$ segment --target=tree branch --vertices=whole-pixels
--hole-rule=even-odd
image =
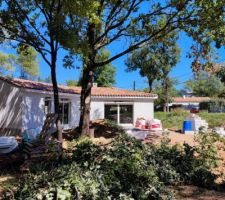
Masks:
[[[128,53],[132,52],[132,51],[140,48],[145,45],[148,41],[155,37],[165,30],[168,26],[173,24],[174,23],[178,21],[173,21],[171,24],[171,20],[175,18],[179,13],[181,11],[177,11],[179,12],[176,12],[173,16],[168,19],[166,25],[165,23],[164,27],[157,31],[147,38],[133,45],[132,45],[128,48],[122,52],[116,55],[105,61],[99,63],[95,63],[95,67],[98,67],[103,66],[110,63],[120,57],[127,54]],[[172,27],[174,28],[170,28],[172,29],[168,31],[168,33],[173,31],[179,28],[177,27]]]

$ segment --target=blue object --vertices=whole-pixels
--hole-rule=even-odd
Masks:
[[[192,131],[192,122],[190,121],[184,121],[183,124],[183,132],[188,131]]]

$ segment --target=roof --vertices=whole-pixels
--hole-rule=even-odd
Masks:
[[[174,97],[173,99],[173,103],[189,102],[199,102],[208,101],[211,99],[208,97]]]
[[[139,91],[121,89],[112,87],[98,87],[94,86],[91,91],[92,95],[92,96],[105,97],[132,97],[157,98],[157,95],[155,94]],[[5,81],[17,87],[28,89],[38,90],[43,91],[47,91],[51,92],[53,91],[52,84],[41,82],[34,81],[22,79],[14,78],[10,78],[0,77],[0,81],[1,80]],[[81,87],[73,87],[62,85],[58,85],[59,93],[78,94],[82,93],[81,92]]]

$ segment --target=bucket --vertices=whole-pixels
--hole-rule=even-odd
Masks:
[[[192,122],[190,121],[184,121],[183,124],[183,132],[188,131],[192,131]]]

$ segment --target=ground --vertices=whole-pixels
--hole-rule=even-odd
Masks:
[[[225,198],[225,194],[224,192],[220,192],[213,190],[209,190],[193,186],[181,186],[177,187],[171,188],[175,193],[176,199],[181,200],[224,200]]]

